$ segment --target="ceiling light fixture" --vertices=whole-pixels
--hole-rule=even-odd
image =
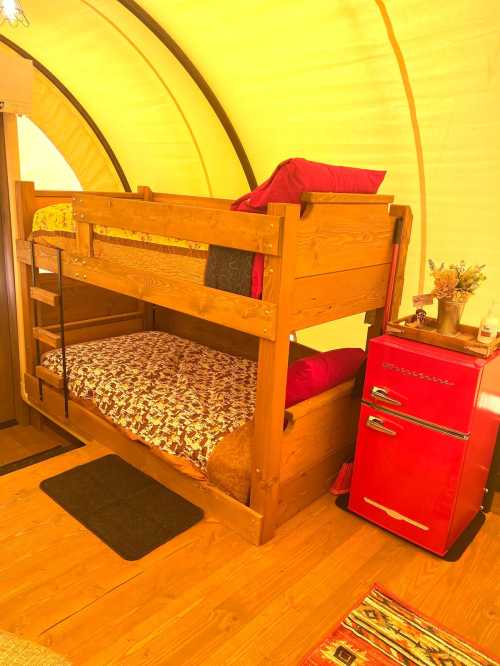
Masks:
[[[31,24],[30,23],[24,12],[19,0],[0,0],[0,25],[6,22],[13,27],[20,25],[27,27]]]

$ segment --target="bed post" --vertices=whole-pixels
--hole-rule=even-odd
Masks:
[[[18,181],[16,184],[16,201],[18,220],[18,238],[24,240],[28,240],[31,234],[32,230],[33,217],[37,207],[36,202],[35,189],[34,182],[28,181]]]
[[[402,219],[402,229],[399,254],[398,262],[396,272],[396,276],[390,316],[391,320],[397,319],[399,314],[403,294],[405,267],[411,235],[412,223],[413,218],[410,206],[395,205],[391,205],[389,211],[391,216]]]
[[[300,205],[269,204],[268,214],[283,216],[281,243],[281,257],[267,257],[264,278],[263,300],[277,303],[276,339],[273,341],[260,338],[259,350],[256,407],[251,487],[251,508],[263,515],[261,542],[267,542],[274,534],[278,518],[279,491],[284,411],[289,348],[289,335],[291,331],[291,304],[295,274],[296,246],[297,227],[300,216]]]
[[[390,205],[389,214],[396,219],[400,219],[402,225],[398,259],[396,270],[389,321],[397,319],[402,299],[404,283],[405,268],[409,244],[411,236],[412,220],[412,214],[410,206],[394,205]],[[370,324],[367,334],[367,346],[371,339],[380,335],[384,332],[383,328],[384,314],[384,307],[379,309],[367,312],[365,316],[365,323]]]
[[[153,201],[153,193],[150,187],[146,186],[138,186],[137,190],[138,194],[142,197],[143,200],[148,201]]]
[[[144,330],[155,330],[155,307],[153,304],[143,301],[138,301],[138,306],[143,314],[143,326]],[[146,186],[138,186],[137,191],[144,201],[153,201],[154,195],[150,187]]]

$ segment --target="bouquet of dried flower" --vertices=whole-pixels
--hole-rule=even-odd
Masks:
[[[471,294],[473,294],[483,281],[486,280],[486,275],[482,272],[486,265],[481,265],[467,266],[463,260],[457,264],[451,264],[447,268],[443,262],[439,267],[430,258],[429,263],[431,274],[434,279],[434,288],[431,294],[438,299],[447,299],[459,302],[466,302]]]

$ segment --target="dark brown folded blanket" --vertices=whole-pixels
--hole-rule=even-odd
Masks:
[[[209,249],[205,274],[205,285],[214,288],[242,295],[250,296],[251,294],[253,253],[246,251],[223,247],[221,246],[211,245]]]

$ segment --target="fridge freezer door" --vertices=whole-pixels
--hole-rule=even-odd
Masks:
[[[472,414],[485,361],[437,347],[426,346],[409,340],[402,340],[393,336],[382,336],[372,340],[370,344],[363,398],[367,402],[398,412],[412,416],[457,432],[470,433]]]
[[[464,453],[467,442],[440,432],[426,428],[393,415],[378,411],[371,406],[362,406],[349,504],[350,510],[391,531],[421,546],[442,555],[447,551],[447,538],[452,518]]]

